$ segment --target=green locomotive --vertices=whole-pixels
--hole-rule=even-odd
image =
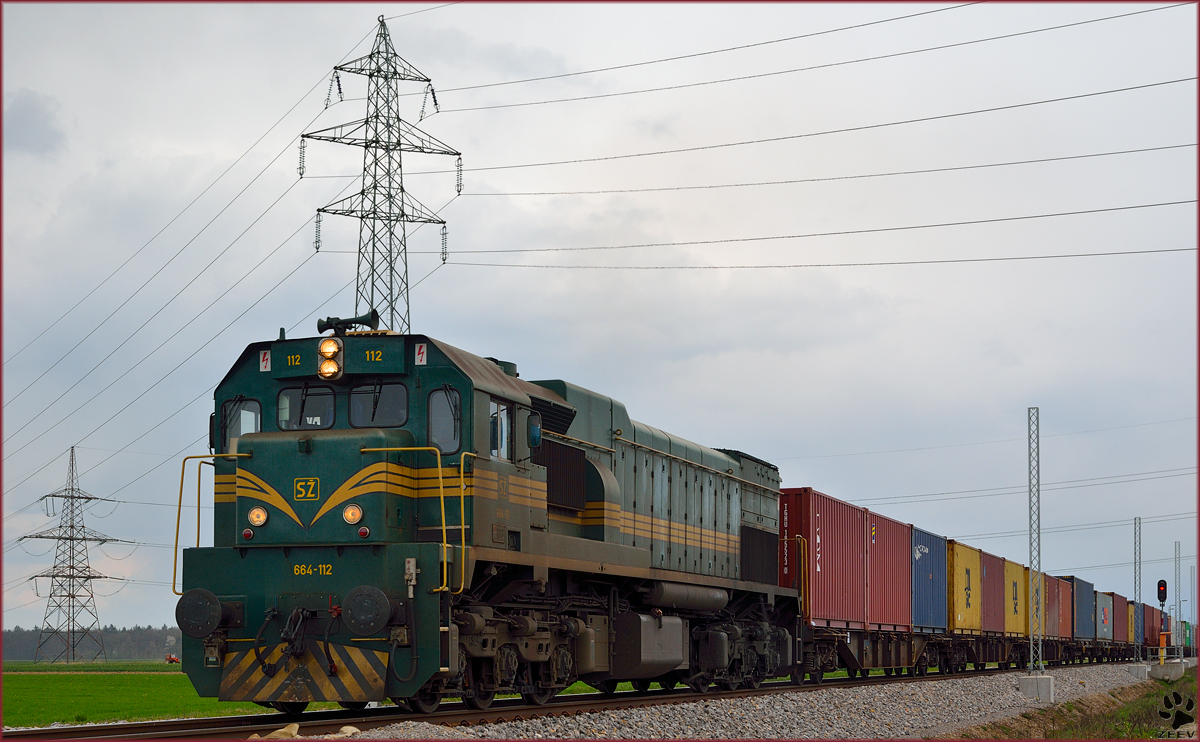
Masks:
[[[319,337],[252,343],[216,388],[208,458],[214,467],[214,545],[183,550],[183,585],[175,616],[184,634],[183,667],[200,695],[262,704],[297,713],[312,701],[336,701],[351,709],[388,698],[426,713],[450,696],[482,709],[498,694],[519,694],[529,704],[542,704],[578,679],[609,693],[624,679],[640,688],[753,684],[792,671],[796,657],[798,593],[777,586],[779,476],[776,466],[737,451],[708,449],[629,419],[622,403],[563,381],[524,381],[511,363],[473,355],[433,338],[351,327],[376,325],[370,317],[318,322]]]

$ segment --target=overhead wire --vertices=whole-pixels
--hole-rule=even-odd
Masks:
[[[772,186],[800,184],[952,172],[1043,163],[1058,162],[1196,147],[1196,143],[1190,143],[1105,152],[958,166],[849,175],[753,182],[697,185],[565,191],[487,192],[464,192],[461,196],[480,197],[496,196],[509,197],[542,196],[599,195],[702,190]],[[309,176],[305,177],[354,178],[358,175],[339,176]]]
[[[1024,495],[1027,490],[1014,487],[1013,491],[1007,491],[957,495],[905,496],[852,499],[856,503],[874,502],[884,505],[893,505],[997,497],[1003,496]],[[1114,485],[1191,476],[1196,476],[1196,471],[1186,472],[1108,481],[1077,480],[1089,483],[1057,486],[1041,485],[1041,492]]]
[[[1133,518],[1059,526],[1045,527],[1041,529],[1041,534],[1047,534],[1113,528],[1127,526],[1133,527]],[[1028,535],[1028,529],[1011,531],[995,532],[954,536],[953,540],[964,541],[971,539],[989,539]],[[1197,511],[1184,512],[1157,516],[1141,517],[1144,525],[1177,521],[1197,518]]]
[[[706,151],[787,141],[838,134],[855,132],[984,114],[1116,94],[1194,81],[1198,77],[1193,76],[1156,82],[1065,96],[1056,97],[970,110],[818,131],[696,146],[573,159],[464,168],[462,172],[479,172],[613,161],[636,158]],[[427,170],[410,172],[405,175],[419,175],[457,172],[457,170]]]
[[[861,58],[788,69],[709,80],[610,93],[600,93],[547,100],[453,108],[441,108],[440,113],[469,112],[535,106],[603,99],[686,89],[765,78],[901,57],[1014,38],[1129,17],[1135,15],[1180,7],[1192,3],[1181,3],[1174,5],[1160,7],[1116,15],[989,37]]]
[[[910,452],[975,446],[1022,441],[1028,441],[1027,437],[999,439],[995,440],[900,449],[832,454],[810,455],[771,459],[775,461],[786,461],[817,458],[832,458],[889,453]],[[1045,434],[1040,437],[1057,437],[1086,434],[1187,421],[1196,420],[1196,415],[1188,417],[1118,426],[1070,432]]]
[[[623,245],[609,245],[569,247],[523,248],[508,248],[456,251],[457,255],[498,254],[606,251],[666,247],[717,245],[723,244],[776,241],[918,230],[1065,217],[1183,205],[1197,203],[1197,198],[1143,204],[990,218],[847,230],[835,230],[775,235],[638,243]],[[435,251],[410,251],[415,254],[436,254]],[[326,251],[332,253],[349,254],[353,251]],[[465,265],[476,265],[473,263],[457,263]]]
[[[698,52],[672,56],[639,62],[614,65],[586,70],[491,83],[455,87],[443,88],[442,93],[455,92],[505,86],[587,75],[683,60],[754,48],[874,26],[967,7],[980,4],[980,2],[969,2],[956,5],[883,19],[775,39]],[[417,95],[420,93],[412,93],[406,95]]]
[[[158,309],[148,317],[129,335],[103,358],[89,369],[86,373],[48,404],[38,409],[37,413],[16,430],[12,432],[3,440],[7,443],[36,420],[40,419],[50,408],[97,370],[161,313],[164,311],[210,268],[235,245],[301,181],[299,179],[294,182],[231,242],[202,269],[194,273],[191,279]],[[178,336],[182,329],[180,328],[171,333],[166,340],[145,356],[135,365],[128,366],[119,377],[48,428],[15,450],[11,450],[5,454],[4,460],[6,460],[58,426],[92,401],[115,383],[139,366],[168,342]],[[194,315],[185,326],[189,325],[215,303],[215,300],[204,310]],[[243,274],[242,278],[234,285],[244,280],[247,274]],[[37,378],[30,385],[37,382]],[[279,249],[278,247],[271,255]]]
[[[272,250],[258,261],[249,271],[245,271],[237,281],[227,288],[215,298],[205,307],[198,312],[194,313],[190,319],[182,326],[174,330],[171,334],[152,350],[141,358],[137,363],[128,365],[123,373],[70,412],[40,434],[26,443],[20,448],[5,455],[5,460],[18,451],[26,447],[71,417],[93,401],[123,378],[132,372],[156,353],[169,342],[177,337],[185,330],[195,322],[227,295],[249,277],[268,260],[276,254],[301,231],[305,227],[312,222],[312,217],[306,220]],[[210,267],[235,244],[255,225],[252,223],[220,253],[198,274],[197,277]],[[65,392],[39,412],[39,415],[43,414],[56,402],[64,396]],[[6,441],[10,439],[30,424],[31,420],[17,430],[13,432]],[[268,207],[268,211],[284,197],[291,188],[289,187],[272,205],[272,207]],[[343,193],[352,184],[346,184],[334,197],[335,199]],[[186,286],[175,295],[177,297],[188,287]],[[84,379],[80,379],[71,389],[78,385]],[[98,363],[92,370],[98,367]],[[309,259],[313,256],[309,254]],[[114,350],[109,357],[116,351]],[[100,363],[104,363],[103,359]]]

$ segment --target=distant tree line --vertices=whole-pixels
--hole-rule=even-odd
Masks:
[[[137,626],[119,629],[111,625],[101,629],[107,660],[163,660],[168,653],[179,656],[181,633],[178,628],[164,625],[160,628]],[[7,661],[18,660],[34,660],[41,627],[26,629],[17,626],[3,631],[3,659]]]

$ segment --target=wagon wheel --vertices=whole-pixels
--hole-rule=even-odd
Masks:
[[[274,702],[270,705],[283,714],[292,715],[298,715],[302,713],[307,709],[309,702],[305,701],[290,701],[286,702]]]
[[[543,688],[539,687],[531,692],[521,692],[521,697],[527,705],[541,706],[546,704],[556,694],[556,690],[552,688]]]
[[[885,667],[883,670],[883,674],[885,677],[889,677],[893,676],[893,668]]]
[[[739,681],[730,679],[726,679],[718,682],[719,687],[723,690],[730,691],[736,690],[739,686]]]
[[[758,689],[761,685],[765,677],[756,669],[750,673],[745,680],[745,685],[750,689]]]
[[[607,679],[593,686],[602,693],[609,696],[614,695],[620,682],[615,679]]]
[[[855,669],[847,667],[846,671],[848,679],[854,679],[857,673]]]
[[[802,685],[804,678],[804,672],[798,667],[792,670],[790,676],[790,680],[793,685]]]
[[[815,685],[819,685],[822,683],[824,674],[822,669],[818,668],[811,668],[808,673],[810,682]]]
[[[630,682],[637,692],[644,693],[649,692],[651,685],[653,681],[650,679],[636,679]]]
[[[423,714],[431,714],[435,712],[440,704],[440,694],[427,690],[421,690],[411,697],[407,699],[407,704],[414,713]]]
[[[359,711],[364,710],[369,703],[365,701],[341,701],[337,704],[346,710]]]
[[[675,689],[680,680],[679,674],[676,672],[671,672],[657,678],[656,681],[664,692],[669,692]]]

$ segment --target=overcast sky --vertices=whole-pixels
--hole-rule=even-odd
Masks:
[[[58,523],[32,502],[65,484],[68,449],[75,444],[85,491],[120,501],[90,508],[86,525],[132,543],[90,549],[93,567],[133,582],[95,582],[103,624],[174,624],[170,584],[179,458],[204,452],[213,388],[247,344],[279,335],[314,336],[317,317],[352,315],[357,223],[325,216],[320,253],[314,252],[314,211],[355,186],[360,150],[310,142],[304,179],[297,178],[298,134],[363,117],[365,79],[345,74],[325,110],[332,66],[368,52],[379,14],[386,15],[397,52],[434,81],[439,110],[427,99],[421,129],[464,153],[463,195],[456,197],[453,157],[406,156],[405,186],[447,221],[449,260],[442,266],[437,227],[418,229],[409,240],[413,329],[475,353],[515,361],[524,379],[560,378],[615,397],[633,418],[706,445],[740,449],[779,465],[785,486],[807,486],[1027,564],[1027,407],[1041,408],[1042,567],[1132,595],[1133,517],[1143,517],[1143,599],[1152,600],[1154,581],[1173,578],[1174,541],[1181,541],[1184,580],[1196,559],[1196,58],[1196,7],[1137,4],[402,5],[4,4],[3,625],[40,625],[49,582],[25,577],[53,565],[53,542],[15,540]],[[415,124],[423,104],[422,85],[409,84],[402,113]],[[195,510],[182,521],[194,540]]]

